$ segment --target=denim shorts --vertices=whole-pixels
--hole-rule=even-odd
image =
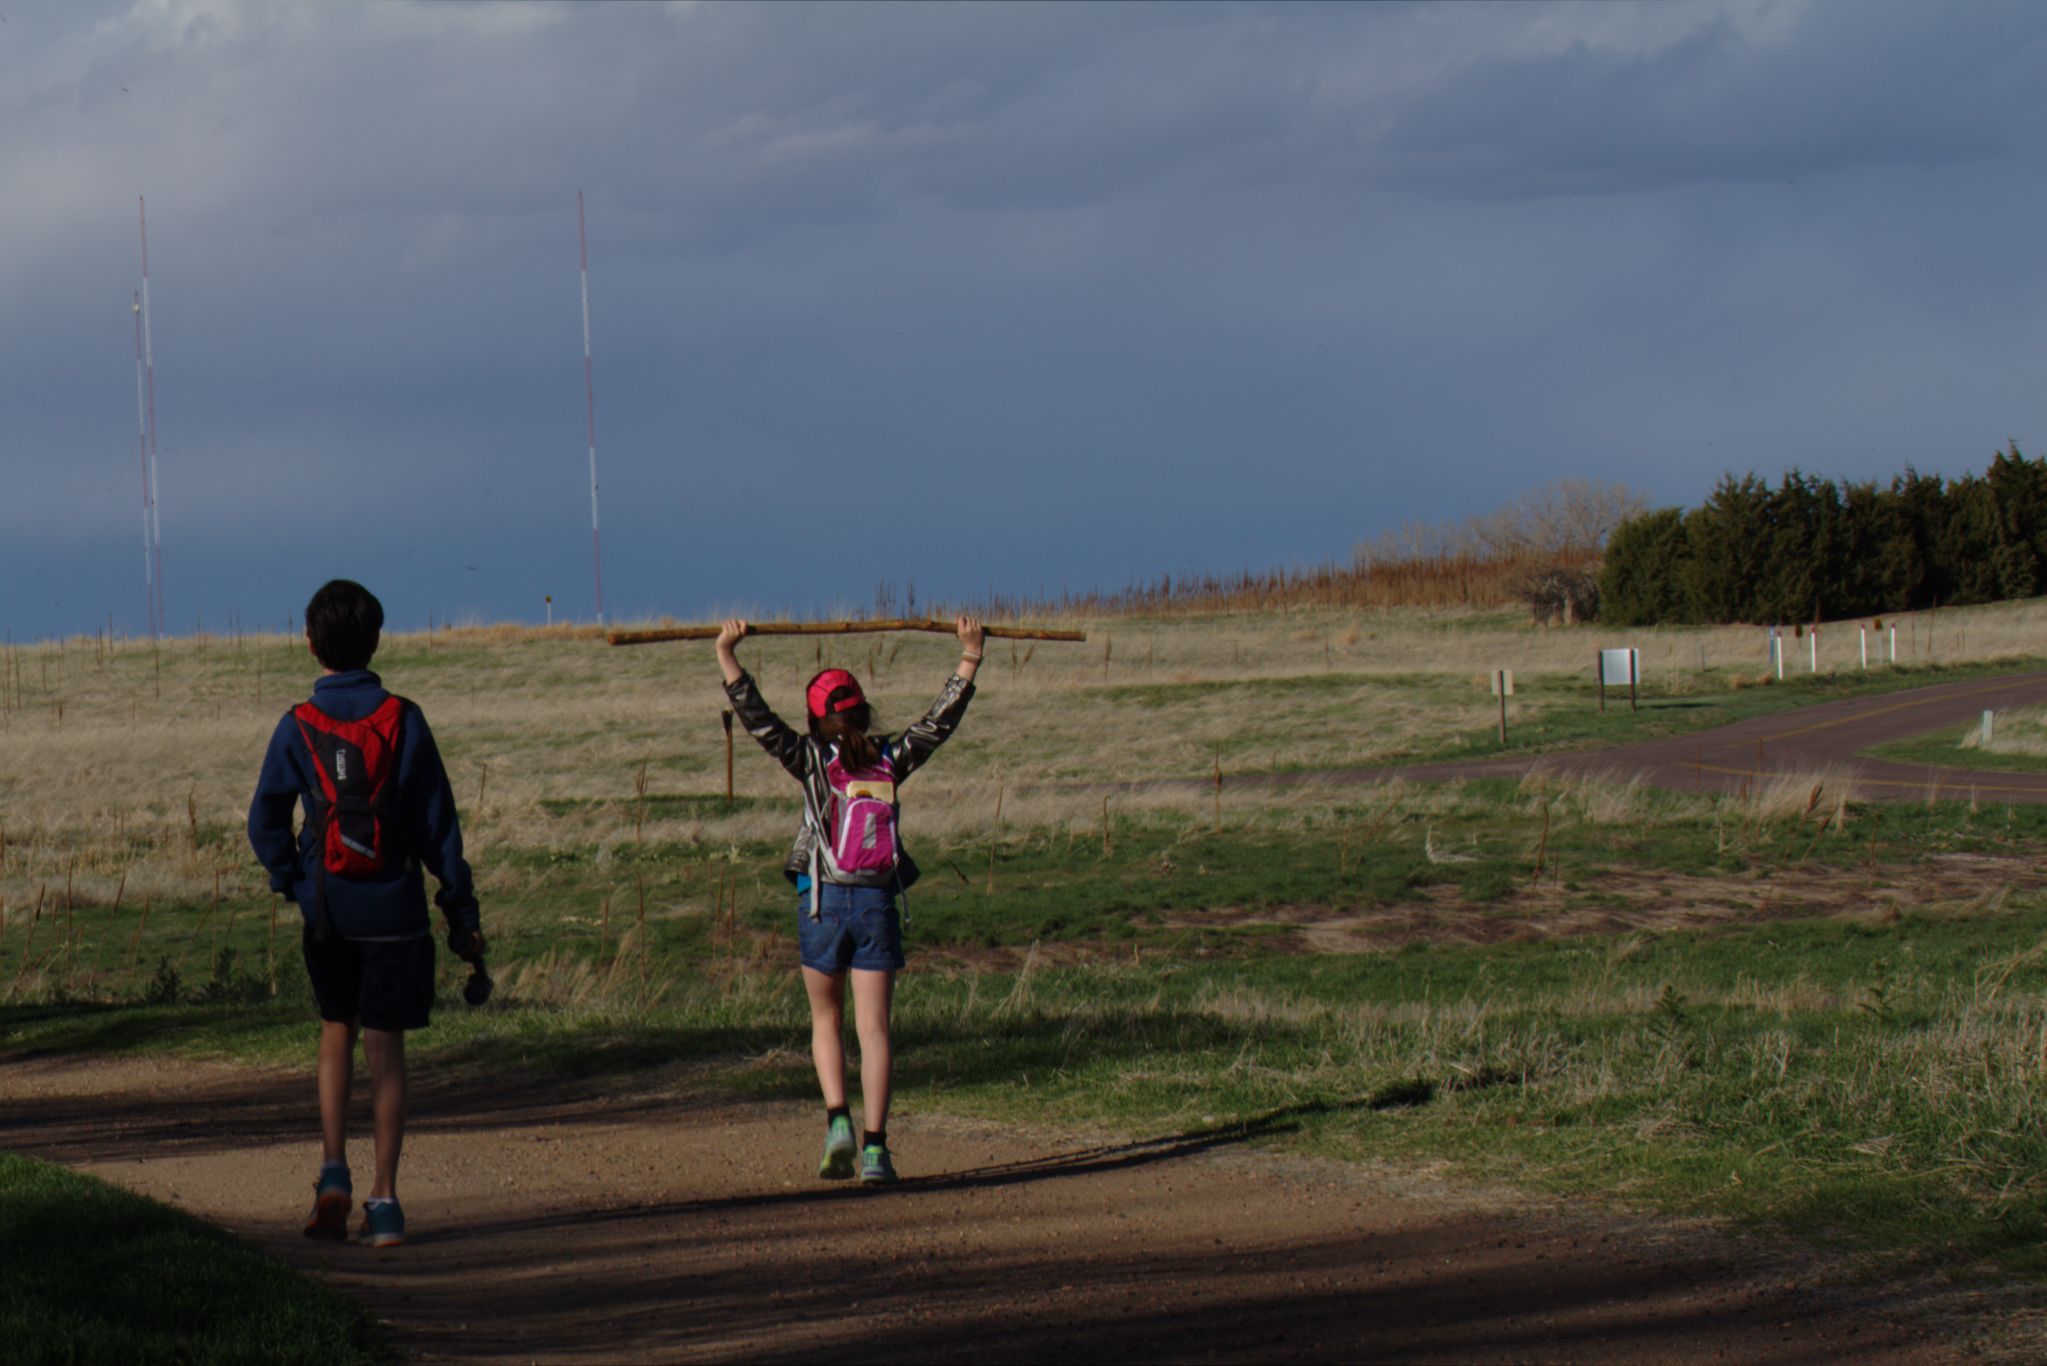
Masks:
[[[893,889],[823,883],[819,889],[818,920],[811,919],[812,898],[807,888],[798,895],[798,931],[802,965],[826,973],[838,973],[850,968],[869,971],[896,971],[905,967],[900,918]]]

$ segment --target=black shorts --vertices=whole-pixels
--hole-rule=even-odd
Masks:
[[[429,1024],[435,989],[435,942],[430,933],[402,941],[359,941],[337,937],[319,938],[308,925],[303,936],[304,956],[322,1020],[333,1022],[359,1022],[365,1028],[396,1031],[424,1028]]]

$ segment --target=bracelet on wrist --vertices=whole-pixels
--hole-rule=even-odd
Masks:
[[[963,651],[962,659],[967,662],[980,663],[983,659],[983,655]]]

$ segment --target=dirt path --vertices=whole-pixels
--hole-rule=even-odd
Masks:
[[[408,1349],[431,1361],[813,1360],[852,1356],[923,1360],[1244,1360],[1916,1362],[1951,1359],[1960,1334],[1982,1332],[1981,1306],[1959,1291],[1849,1283],[1800,1256],[1695,1226],[1552,1207],[1406,1174],[1247,1152],[1234,1129],[1098,1144],[911,1114],[892,1133],[909,1181],[887,1193],[823,1184],[810,1177],[820,1126],[810,1107],[527,1086],[492,1091],[474,1083],[418,1087],[403,1186],[416,1243],[395,1253],[304,1241],[295,1230],[317,1155],[309,1078],[178,1063],[45,1059],[0,1062],[0,1146],[55,1160],[186,1207],[370,1303]]]
[[[1641,777],[1653,786],[1677,790],[1734,791],[1782,775],[1809,776],[1827,771],[1852,784],[1854,798],[1866,800],[1916,800],[1977,797],[1993,802],[2047,803],[2047,772],[2037,774],[1904,763],[1859,757],[1872,746],[1965,724],[1985,711],[2047,703],[2047,672],[1930,686],[1902,693],[1819,703],[1784,713],[1742,721],[1689,736],[1660,739],[1576,753],[1240,778],[1236,782],[1267,781],[1276,786],[1299,782],[1433,781],[1522,775],[1537,769],[1559,773]]]

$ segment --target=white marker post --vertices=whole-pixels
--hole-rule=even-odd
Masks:
[[[1889,661],[1894,667],[1897,661],[1897,634],[1895,624],[1889,628]]]
[[[1994,729],[1994,711],[1987,709],[1982,713],[1981,730],[1981,742],[1983,746],[1988,747],[1993,739]]]
[[[1810,658],[1810,673],[1817,674],[1817,645],[1819,637],[1819,629],[1816,624],[1812,629],[1809,636]]]
[[[1868,667],[1868,627],[1864,625],[1859,628],[1860,640],[1860,650],[1861,670],[1866,671]]]
[[[581,267],[582,316],[586,388],[587,431],[595,580],[596,618],[599,625],[604,624],[605,618],[602,594],[600,525],[599,520],[599,489],[594,427],[594,389],[591,348],[587,262],[587,239],[585,229],[583,192],[578,191],[579,252]]]

